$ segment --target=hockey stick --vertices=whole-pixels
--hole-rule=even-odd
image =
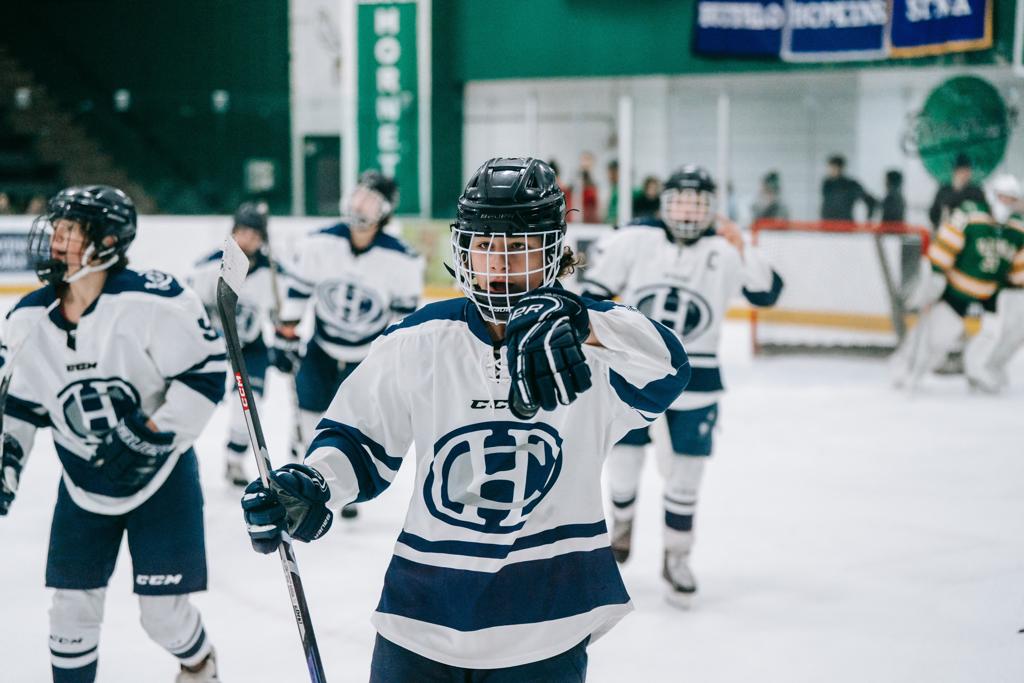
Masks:
[[[238,295],[248,271],[249,259],[230,236],[225,242],[220,276],[217,287],[217,305],[223,327],[228,353],[235,376],[235,383],[263,485],[269,489],[269,474],[272,467],[248,375],[242,354],[242,347],[237,333],[236,310]],[[294,614],[312,683],[325,683],[326,679],[291,541],[287,534],[282,533],[282,540],[278,549],[288,588]]]
[[[282,304],[276,269],[276,262],[273,257],[269,237],[266,243],[266,253],[270,266],[270,278],[274,304],[272,312],[273,323],[276,329],[281,323],[281,316]],[[300,413],[295,372],[289,373],[288,381],[292,402],[294,418],[294,426],[293,441],[300,448],[305,446],[300,423]],[[302,458],[301,450],[297,455],[300,461]]]

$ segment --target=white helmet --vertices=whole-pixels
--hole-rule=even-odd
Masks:
[[[1024,191],[1019,180],[1014,175],[1003,173],[994,177],[988,184],[986,191],[986,197],[992,216],[997,222],[1004,223],[1012,213],[1021,211],[1024,204]]]

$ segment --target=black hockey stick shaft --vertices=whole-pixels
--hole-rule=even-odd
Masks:
[[[217,288],[217,303],[225,336],[228,354],[234,374],[236,387],[254,451],[261,478],[265,486],[269,487],[269,475],[272,468],[256,405],[242,354],[242,349],[237,332],[236,317],[237,294],[221,276]],[[294,614],[312,683],[326,683],[326,678],[291,540],[286,534],[282,534],[282,541],[277,548],[284,572]]]

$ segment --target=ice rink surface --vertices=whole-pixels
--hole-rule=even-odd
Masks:
[[[723,358],[729,391],[723,403],[715,456],[707,470],[697,517],[698,540],[693,564],[701,589],[692,610],[683,612],[665,603],[660,575],[660,482],[654,457],[649,458],[642,485],[635,553],[622,572],[637,609],[590,649],[589,681],[801,682],[1024,682],[1024,577],[1024,362],[1018,358],[1009,394],[996,398],[968,393],[963,378],[931,378],[913,398],[890,390],[883,361],[831,357],[750,359],[746,324],[728,323]],[[232,395],[214,416],[198,444],[205,494],[210,591],[197,595],[227,683],[308,681],[278,558],[252,553],[242,524],[236,491],[222,477],[227,410],[239,409]],[[369,621],[412,488],[408,463],[389,492],[364,507],[356,523],[339,520],[325,539],[296,549],[329,681],[366,681],[374,634]],[[48,434],[40,434],[10,516],[0,520],[0,634],[0,682],[49,681],[48,592],[43,586],[47,537],[60,469]],[[145,636],[140,626],[125,547],[109,589],[100,648],[99,682],[172,681],[178,664]],[[283,464],[291,413],[283,382],[275,375],[261,408],[274,459]]]

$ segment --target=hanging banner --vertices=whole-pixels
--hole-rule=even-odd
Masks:
[[[992,0],[946,0],[942,2],[933,2],[929,0],[893,0],[891,27],[891,44],[890,55],[894,57],[915,57],[992,48]]]
[[[787,20],[782,37],[781,56],[784,61],[799,62],[821,62],[877,60],[887,58],[886,41],[889,12],[888,0],[787,0],[786,6]]]
[[[371,0],[359,0],[357,21],[358,33],[357,121],[360,171],[375,168],[398,181],[400,197],[396,213],[404,214],[419,213],[419,105],[417,56],[417,1],[413,0],[384,2]]]
[[[741,2],[713,0],[699,0],[697,7],[695,34],[693,43],[695,52],[707,55],[764,56],[776,58],[779,54],[783,28],[785,24],[786,16],[783,0],[750,0]]]

